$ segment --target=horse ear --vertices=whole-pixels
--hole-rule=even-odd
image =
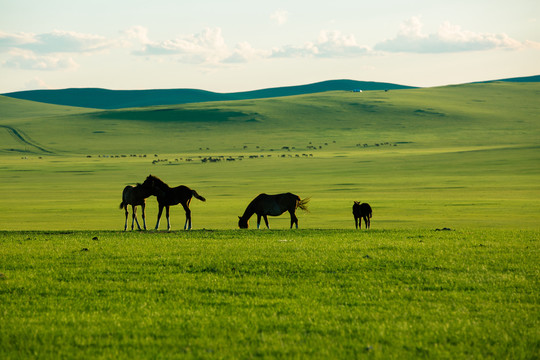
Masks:
[[[359,204],[359,202],[358,201],[354,201],[355,204]]]
[[[238,216],[239,219],[241,219],[241,216]]]

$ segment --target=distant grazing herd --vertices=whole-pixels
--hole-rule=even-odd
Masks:
[[[167,230],[171,230],[170,217],[170,206],[181,204],[185,210],[186,218],[184,230],[192,229],[190,204],[192,197],[202,201],[207,201],[204,197],[198,194],[195,190],[183,185],[171,187],[156,176],[149,175],[142,184],[138,183],[136,186],[129,185],[124,188],[120,208],[125,210],[125,220],[124,231],[127,231],[129,214],[128,205],[132,207],[132,218],[131,231],[136,223],[139,230],[141,230],[136,213],[136,206],[141,206],[142,210],[143,229],[147,230],[145,215],[146,197],[156,196],[159,208],[155,230],[159,228],[161,217],[164,207],[166,211]],[[249,227],[248,221],[255,213],[257,217],[257,228],[260,228],[261,219],[264,219],[267,228],[269,229],[268,216],[278,216],[288,211],[291,219],[290,228],[294,226],[298,229],[298,219],[295,214],[297,208],[306,211],[309,198],[302,199],[297,195],[290,193],[283,193],[274,195],[260,194],[249,203],[243,215],[239,217],[238,225],[242,230]],[[356,229],[360,228],[363,219],[366,228],[370,228],[370,220],[372,216],[372,210],[369,204],[354,201],[353,212]]]

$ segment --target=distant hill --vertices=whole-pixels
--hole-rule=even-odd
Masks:
[[[352,91],[356,89],[364,91],[375,90],[389,90],[413,88],[413,87],[389,83],[356,81],[352,80],[331,80],[304,85],[270,88],[244,92],[220,93],[194,89],[166,89],[144,90],[112,90],[96,88],[77,88],[54,90],[35,90],[6,93],[2,95],[14,98],[52,104],[101,109],[115,109],[163,105],[170,105],[216,101],[245,100],[309,94],[331,91]]]
[[[35,90],[5,93],[4,96],[50,104],[99,109],[117,109],[165,105],[171,105],[219,101],[246,100],[312,94],[333,91],[348,91],[359,90],[363,91],[409,89],[415,87],[383,82],[370,82],[350,80],[330,80],[304,85],[270,88],[243,92],[221,93],[195,89],[162,89],[140,90],[113,90],[97,88],[76,88],[53,90]],[[503,82],[540,82],[540,75],[526,77],[512,78],[478,82],[478,83]]]
[[[481,83],[502,82],[540,82],[540,75],[534,75],[536,76],[520,77],[519,77],[503,79],[488,81],[478,82]]]

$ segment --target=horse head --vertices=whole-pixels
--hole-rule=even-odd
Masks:
[[[239,217],[238,225],[240,229],[245,229],[249,228],[249,224],[247,219],[244,218],[239,216],[238,219]]]
[[[151,193],[152,195],[157,196],[165,192],[165,191],[168,187],[169,186],[162,181],[162,180],[157,177],[153,175],[149,175],[144,182],[143,185],[147,187]]]

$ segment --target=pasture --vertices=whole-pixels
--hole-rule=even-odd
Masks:
[[[422,358],[471,359],[495,358],[532,359],[540,356],[539,309],[539,232],[532,230],[469,230],[447,231],[421,230],[310,230],[212,231],[197,230],[189,232],[132,232],[88,231],[40,232],[0,232],[2,267],[0,278],[0,318],[0,357],[4,359],[131,358],[341,358],[412,359]]]
[[[537,229],[540,215],[540,176],[538,84],[493,83],[384,92],[378,91],[357,93],[335,92],[282,98],[102,111],[41,104],[0,97],[4,114],[0,122],[0,174],[2,203],[9,211],[0,213],[0,230],[121,230],[123,214],[118,208],[123,186],[143,181],[149,174],[157,175],[171,186],[187,185],[208,199],[206,203],[192,203],[194,229],[235,229],[237,220],[251,199],[262,192],[273,193],[292,192],[303,197],[312,197],[309,214],[299,213],[299,228],[351,228],[354,224],[351,211],[353,200],[369,202],[374,208],[373,227],[378,229],[455,227]],[[184,222],[183,211],[177,207],[171,209],[172,229],[180,229]],[[148,198],[148,219],[151,226],[157,215],[156,199]],[[275,228],[286,228],[287,219],[270,219]]]
[[[41,104],[1,97],[0,140],[0,304],[0,358],[359,358],[506,358],[531,359],[540,357],[539,308],[540,130],[539,84],[494,83],[382,92],[336,92],[280,98],[101,111]],[[180,206],[171,207],[172,232],[164,231],[123,232],[124,212],[118,208],[124,186],[143,181],[151,173],[173,186],[187,185],[208,200],[191,202],[193,231],[183,232],[184,212]],[[311,199],[308,213],[297,211],[300,229],[289,231],[289,215],[268,218],[272,230],[236,230],[239,217],[251,200],[260,193],[291,192]],[[370,230],[354,230],[353,201],[368,202],[374,210]],[[158,210],[155,196],[147,199],[147,227],[154,228]]]

